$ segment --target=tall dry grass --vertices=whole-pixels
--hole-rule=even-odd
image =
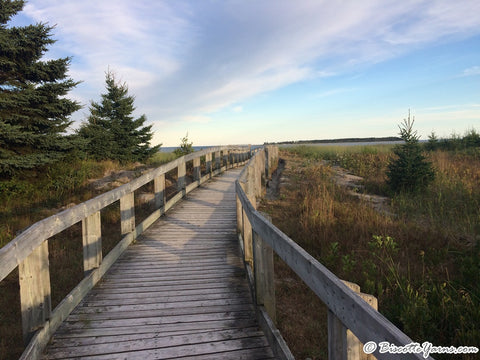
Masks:
[[[280,228],[342,279],[358,283],[364,292],[373,294],[378,298],[380,311],[411,337],[418,342],[429,341],[436,345],[451,346],[478,346],[480,342],[480,228],[480,191],[478,187],[479,159],[471,154],[434,152],[430,157],[437,171],[436,181],[423,193],[392,195],[393,217],[381,214],[331,181],[334,170],[330,164],[341,164],[356,174],[365,176],[365,189],[375,189],[384,194],[389,193],[384,182],[384,171],[390,155],[387,151],[366,151],[350,147],[344,152],[322,154],[322,146],[308,149],[294,149],[280,153],[287,161],[286,175],[289,180],[277,201],[263,203],[263,210],[269,212]],[[281,330],[285,332],[288,344],[292,343],[298,357],[325,358],[323,350],[325,343],[319,340],[319,345],[303,343],[294,334],[301,330],[292,325],[309,323],[309,318],[292,318],[288,312],[299,313],[300,308],[309,308],[312,303],[308,291],[299,291],[295,282],[285,281],[281,277],[277,279],[279,298],[279,319]],[[304,292],[307,299],[304,304],[297,299],[292,303],[290,298],[294,292]],[[276,263],[283,277],[294,278],[280,264]],[[319,307],[311,312],[325,310]],[[306,348],[312,349],[308,354]]]

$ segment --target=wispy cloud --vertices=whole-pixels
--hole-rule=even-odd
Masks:
[[[463,71],[462,75],[465,76],[476,76],[480,75],[480,66],[475,66],[468,68]]]
[[[298,2],[287,0],[252,2],[224,1],[218,2],[176,1],[85,0],[81,1],[29,0],[24,12],[34,20],[56,24],[55,35],[58,41],[53,48],[54,55],[74,56],[71,73],[75,80],[84,80],[73,95],[85,103],[98,97],[104,88],[104,73],[109,67],[128,84],[132,93],[136,95],[137,107],[147,114],[150,121],[207,121],[209,114],[254,96],[305,80],[333,76],[360,64],[370,64],[386,60],[430,43],[460,38],[480,33],[480,17],[471,15],[480,12],[480,2],[467,0],[423,2],[413,0],[397,1],[371,0],[343,2],[309,0]],[[473,67],[464,71],[464,75],[478,75],[479,67]],[[334,89],[318,96],[329,96],[346,89]]]

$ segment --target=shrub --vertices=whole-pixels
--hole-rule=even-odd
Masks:
[[[409,191],[415,191],[426,187],[434,178],[435,174],[431,163],[426,160],[421,147],[418,141],[419,137],[413,129],[414,122],[414,118],[411,118],[409,112],[408,119],[404,119],[403,123],[399,125],[401,138],[404,140],[404,144],[395,147],[393,151],[396,157],[389,162],[387,172],[387,183],[394,192]]]

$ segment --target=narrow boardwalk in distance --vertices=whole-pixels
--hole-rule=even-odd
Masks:
[[[236,207],[234,182],[241,170],[235,169],[213,179],[191,193],[139,237],[136,243],[130,246],[99,283],[86,297],[55,333],[45,352],[44,359],[205,359],[274,359],[273,354],[263,333],[258,326],[242,260],[236,232]]]

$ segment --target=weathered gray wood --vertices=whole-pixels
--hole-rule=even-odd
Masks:
[[[156,169],[127,184],[37,223],[26,230],[19,236],[0,250],[0,281],[11,271],[24,260],[49,237],[88,217],[114,202],[126,196],[132,196],[133,191],[178,166],[179,161],[175,160]],[[35,359],[39,357],[43,348],[48,341],[51,335],[76,305],[104,274],[131,242],[183,196],[179,194],[158,210],[153,213],[143,222],[126,235],[121,241],[105,258],[98,268],[92,271],[57,307],[51,315],[50,320],[44,323],[42,329],[36,332],[33,339],[29,344],[21,358],[26,359]],[[185,161],[189,161],[197,157],[203,156],[221,148],[208,149],[185,156]],[[125,198],[121,203],[121,207],[128,208],[128,203],[133,203],[132,199],[125,201]],[[47,281],[41,282],[49,288],[49,277]],[[129,228],[134,227],[134,219],[132,224]],[[205,181],[205,176],[201,181]]]
[[[185,334],[169,336],[161,336],[127,339],[120,341],[116,340],[112,345],[110,354],[113,354],[130,351],[139,351],[147,349],[158,349],[184,346],[194,344],[201,346],[205,344],[234,339],[248,339],[254,337],[260,337],[264,334],[258,331],[252,330],[234,329],[236,330],[229,330],[211,331],[193,334]],[[98,355],[105,353],[106,347],[104,343],[87,344],[85,345],[78,343],[75,349],[75,356],[85,356]],[[51,347],[47,359],[67,358],[72,355],[69,348],[57,347]]]
[[[214,168],[215,170],[219,170],[221,167],[221,150],[214,152],[215,160],[215,164]]]
[[[253,249],[252,228],[247,216],[245,212],[242,209],[242,221],[243,227],[242,236],[243,240],[244,258],[244,262],[249,263],[252,268],[253,268]]]
[[[30,254],[19,266],[19,274],[20,296],[22,319],[22,325],[24,342],[28,343],[36,330],[43,326],[46,320],[50,317],[51,311],[51,294],[49,268],[48,249],[48,242],[45,241]]]
[[[213,167],[212,164],[212,153],[208,153],[207,155],[206,153],[206,172],[209,178],[211,178],[212,174]]]
[[[125,235],[135,230],[135,219],[134,198],[134,192],[127,194],[120,199],[121,226],[121,235]]]
[[[256,211],[237,180],[236,190],[242,203],[243,209],[252,225],[252,227],[274,250],[300,277],[341,321],[349,329],[364,343],[370,341],[380,342],[385,341],[399,345],[412,343],[412,340],[378,312],[373,309],[332,273],[315,259]],[[387,353],[379,354],[378,350],[373,354],[380,359],[396,359],[396,355]],[[403,354],[404,359],[423,359],[422,354]]]
[[[272,248],[267,244],[263,240],[260,236],[253,231],[254,265],[255,287],[256,301],[257,305],[264,307],[272,321],[276,322],[275,288],[274,273],[273,252]]]
[[[108,358],[120,353],[129,358],[184,357],[204,354],[206,358],[235,358],[239,354],[248,354],[248,358],[274,358],[263,333],[253,330],[258,324],[252,321],[254,310],[240,259],[235,230],[236,204],[232,176],[228,175],[231,186],[227,181],[211,182],[216,187],[209,192],[208,186],[190,194],[184,202],[180,203],[160,221],[151,226],[133,246],[129,247],[120,261],[116,262],[102,282],[96,286],[58,330],[60,337],[54,337],[46,358],[69,357],[77,351],[86,358],[93,355]],[[88,276],[89,286],[98,281],[106,263],[113,263],[109,257],[113,250],[105,258],[99,269],[95,270]],[[141,224],[126,236],[130,240],[139,235]],[[138,336],[139,331],[150,334],[152,330],[161,336]],[[224,331],[231,331],[232,327],[237,330],[228,333],[228,339],[220,338]],[[198,335],[209,333],[209,328],[215,337]],[[84,343],[76,339],[91,339]],[[189,345],[187,338],[196,343]],[[116,341],[108,336],[119,337]],[[224,190],[228,184],[230,190]]]
[[[200,185],[201,175],[201,168],[200,170],[201,161],[200,157],[196,157],[193,161],[193,175],[194,181],[198,183],[198,185]]]
[[[240,200],[237,195],[236,197],[236,207],[237,223],[236,221],[237,229],[237,233],[242,233],[243,227],[243,219],[242,208]]]
[[[185,192],[186,184],[186,163],[185,158],[183,155],[182,157],[178,159],[177,178],[177,190],[180,192]]]
[[[83,262],[84,272],[86,276],[91,270],[98,268],[102,260],[102,248],[101,225],[101,215],[99,211],[91,215],[90,215],[82,221],[83,256]]]
[[[274,323],[270,318],[267,312],[264,307],[258,305],[257,310],[257,316],[260,326],[265,333],[276,359],[289,360],[293,360],[295,359],[288,346],[282,336],[280,332],[276,327]]]
[[[329,360],[360,360],[360,355],[358,352],[358,343],[354,344],[355,340],[354,336],[334,314],[330,311],[328,311],[328,352]],[[345,281],[342,282],[355,292],[360,293],[360,285],[353,283]]]
[[[165,174],[162,174],[154,178],[154,187],[155,201],[155,205],[156,209],[160,209],[161,207],[165,205],[166,201],[165,180]]]
[[[178,167],[180,160],[176,159],[153,170],[128,183],[85,202],[77,205],[36,223],[26,229],[16,238],[0,249],[0,282],[37,247],[45,240],[56,234],[81,221],[88,216],[104,208],[118,200],[122,197],[133,192],[137,189],[163,174]],[[190,161],[197,157],[204,156],[211,156],[212,152],[217,152],[230,147],[216,147],[199,151],[185,156],[184,161]]]

